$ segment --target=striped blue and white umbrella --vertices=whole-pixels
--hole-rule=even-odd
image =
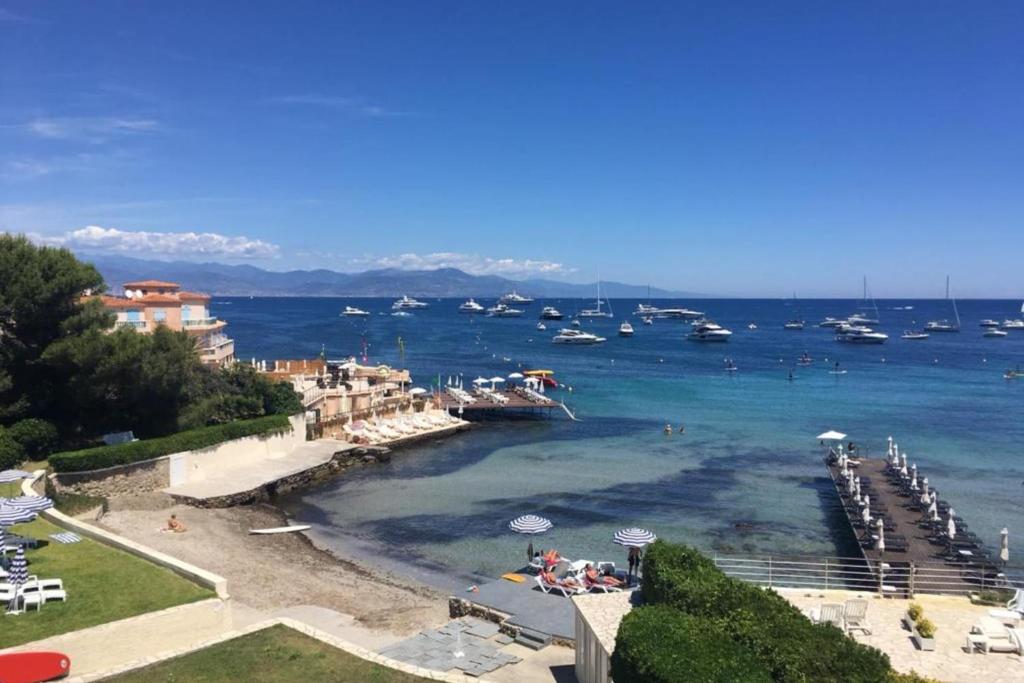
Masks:
[[[654,542],[657,538],[653,532],[644,529],[636,528],[627,528],[616,532],[613,538],[613,542],[620,545],[628,547],[641,547]]]
[[[43,496],[18,496],[20,497],[10,498],[0,500],[0,504],[34,512],[39,512],[53,507],[53,502],[50,498]]]
[[[28,472],[21,470],[8,470],[0,471],[0,483],[9,483],[33,477],[33,475]]]
[[[31,521],[36,517],[37,513],[35,511],[13,506],[0,502],[0,527],[4,527]]]
[[[28,581],[27,561],[26,561],[23,547],[19,546],[10,565],[6,582],[15,587],[14,596],[11,601],[8,608],[10,612],[15,612],[17,608],[17,589]]]
[[[553,528],[553,524],[548,519],[535,515],[529,514],[518,517],[509,523],[509,528],[514,532],[522,534],[537,534],[545,532]]]

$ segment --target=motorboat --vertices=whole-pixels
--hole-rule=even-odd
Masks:
[[[624,321],[619,327],[618,333],[620,337],[621,336],[626,337],[633,336],[634,330],[632,326],[628,321]]]
[[[562,344],[585,345],[591,345],[605,342],[606,338],[602,337],[576,329],[563,328],[552,339],[553,343]]]
[[[1024,376],[1024,372],[1022,372],[1019,365],[1014,369],[1008,369],[1004,374],[1004,379],[1010,380],[1013,379],[1018,379]]]
[[[580,321],[577,319],[573,319],[571,322],[571,327],[575,329],[580,329],[581,325]]]
[[[505,304],[501,303],[486,309],[487,317],[500,317],[504,318],[513,317],[521,317],[524,312],[520,309],[511,308]]]
[[[784,325],[784,330],[802,330],[805,328],[805,324],[803,320],[796,319],[788,321]]]
[[[648,316],[647,316],[643,318],[642,317],[643,323],[644,325],[649,326],[653,325],[654,321],[652,317]]]
[[[392,310],[400,310],[423,309],[428,307],[428,304],[417,300],[408,296],[404,296],[394,302],[392,306]]]
[[[845,322],[854,326],[861,326],[874,324],[878,324],[880,320],[876,317],[872,317],[864,314],[855,313],[848,317]]]
[[[923,340],[929,338],[929,334],[925,332],[921,332],[917,331],[907,330],[901,335],[901,339],[908,340]]]
[[[552,306],[544,306],[540,314],[540,319],[551,320],[560,320],[563,318],[563,314],[554,307]]]
[[[634,312],[634,315],[665,319],[694,319],[702,317],[704,313],[692,310],[684,307],[678,308],[661,308],[649,305],[640,304]]]
[[[698,325],[695,325],[693,331],[687,335],[688,339],[693,341],[708,342],[726,342],[732,334],[731,331],[720,326],[712,321],[707,320]]]
[[[528,305],[534,302],[534,298],[519,294],[515,289],[512,292],[505,294],[499,299],[499,303],[507,305],[515,304],[518,305]]]
[[[458,309],[459,313],[472,314],[482,314],[487,309],[472,298],[470,298],[459,306]]]
[[[546,331],[547,329],[546,325],[542,322],[538,322],[535,328],[539,331]]]
[[[875,331],[871,328],[859,325],[848,325],[837,328],[835,340],[840,342],[854,344],[880,344],[885,343],[888,339],[888,335]]]
[[[955,298],[950,298],[949,276],[947,274],[946,283],[946,299],[952,301],[952,305],[955,316],[955,323],[945,319],[927,322],[925,326],[925,331],[936,332],[945,332],[947,333],[960,332],[961,325]]]
[[[1008,319],[1004,320],[1000,327],[1004,330],[1024,330],[1024,320],[1018,319]]]
[[[404,310],[398,310],[391,313],[391,316],[396,317],[412,317],[412,313],[408,311]]]
[[[839,319],[831,317],[826,317],[824,320],[818,323],[818,327],[825,328],[836,328],[842,325],[847,323],[847,321],[843,319]]]
[[[979,322],[979,326],[983,328],[996,328],[1000,326],[1000,324],[998,321],[991,319],[985,319]]]
[[[1008,332],[999,329],[993,328],[989,328],[984,331],[983,334],[984,337],[995,338],[1002,338],[1008,336]]]
[[[345,306],[345,307],[341,315],[348,317],[367,317],[371,315],[371,313],[367,311],[354,307],[349,306]]]
[[[604,310],[602,307],[606,302],[601,299],[600,286],[600,279],[597,284],[597,297],[595,303],[595,307],[591,309],[585,309],[579,312],[577,317],[584,318],[609,318],[613,317],[613,314],[610,303],[608,303],[608,311]]]
[[[756,323],[750,322],[747,327],[749,331],[750,330],[753,331],[758,329],[758,327]]]

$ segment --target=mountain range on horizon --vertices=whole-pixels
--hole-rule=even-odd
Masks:
[[[163,261],[104,254],[78,253],[80,259],[93,263],[103,276],[110,290],[117,292],[123,282],[147,279],[169,280],[181,284],[183,288],[219,296],[394,297],[405,295],[431,297],[498,297],[514,289],[534,297],[565,298],[586,298],[596,296],[597,283],[576,284],[546,279],[515,280],[495,275],[473,275],[454,268],[427,270],[380,269],[350,273],[321,269],[312,270],[270,271],[250,265],[232,265],[213,262]],[[706,294],[671,290],[607,281],[601,281],[601,295],[612,298],[639,298],[649,296],[659,298],[707,298]]]

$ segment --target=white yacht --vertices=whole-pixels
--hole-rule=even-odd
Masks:
[[[846,320],[830,317],[826,317],[824,320],[818,323],[818,327],[825,328],[836,328],[848,322]]]
[[[692,332],[686,336],[691,341],[709,342],[726,342],[732,334],[730,330],[723,328],[712,321],[706,320],[698,324],[695,324]]]
[[[392,310],[399,310],[422,309],[427,308],[429,304],[417,300],[408,296],[404,296],[394,302],[392,306]]]
[[[591,345],[605,342],[606,338],[597,336],[578,329],[566,329],[562,328],[552,339],[553,343],[583,345]]]
[[[412,313],[405,310],[397,310],[393,312],[392,311],[391,316],[398,317],[412,317]]]
[[[512,304],[523,305],[528,305],[534,302],[533,298],[519,294],[516,290],[514,290],[504,295],[499,299],[499,303],[508,305]]]
[[[1004,330],[1024,330],[1024,320],[1018,319],[1008,319],[1004,320],[1000,327]]]
[[[584,309],[578,313],[578,317],[583,318],[609,318],[613,317],[610,302],[608,304],[608,310],[606,312],[602,307],[605,302],[601,300],[600,287],[600,281],[597,282],[597,298],[595,304],[595,308],[591,309]]]
[[[988,328],[983,332],[983,336],[991,338],[1000,338],[1008,336],[1008,332],[995,328]]]
[[[543,322],[538,322],[535,328],[539,331],[546,331],[547,327],[546,326]]]
[[[946,319],[926,322],[925,330],[931,332],[960,332],[961,325],[955,299],[956,298],[952,298],[952,305],[955,316],[955,323]],[[947,274],[946,283],[946,299],[950,301],[949,284],[949,277]]]
[[[901,339],[908,340],[923,340],[929,338],[929,334],[925,332],[920,332],[909,330],[905,330],[901,336]]]
[[[631,324],[627,321],[623,321],[619,328],[618,332],[619,336],[628,337],[634,335],[634,330]]]
[[[505,318],[510,317],[521,317],[524,312],[520,309],[511,308],[505,304],[500,303],[486,309],[487,316],[492,317],[501,317]]]
[[[344,310],[341,315],[348,317],[367,317],[371,315],[369,312],[358,308],[349,306],[345,306]]]
[[[784,330],[802,330],[805,328],[805,324],[803,320],[797,319],[792,320],[788,321],[784,324]]]
[[[999,327],[1000,323],[998,321],[991,319],[984,319],[979,322],[979,326],[983,328],[995,328]]]
[[[753,322],[752,322],[748,324],[747,329],[753,331],[758,329],[758,328],[757,324]]]
[[[554,307],[552,306],[544,306],[540,314],[540,319],[551,320],[560,320],[563,318],[563,314]]]
[[[888,335],[880,332],[876,332],[868,327],[857,325],[846,325],[836,329],[836,341],[853,344],[878,344],[885,343],[888,339]]]
[[[480,314],[484,313],[486,309],[472,298],[471,298],[460,305],[458,309],[459,313],[472,314]]]

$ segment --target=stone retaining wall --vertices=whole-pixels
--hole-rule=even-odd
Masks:
[[[71,493],[105,497],[127,494],[161,490],[169,485],[169,456],[164,456],[159,458],[92,471],[57,473],[51,476],[49,480],[56,494]]]

